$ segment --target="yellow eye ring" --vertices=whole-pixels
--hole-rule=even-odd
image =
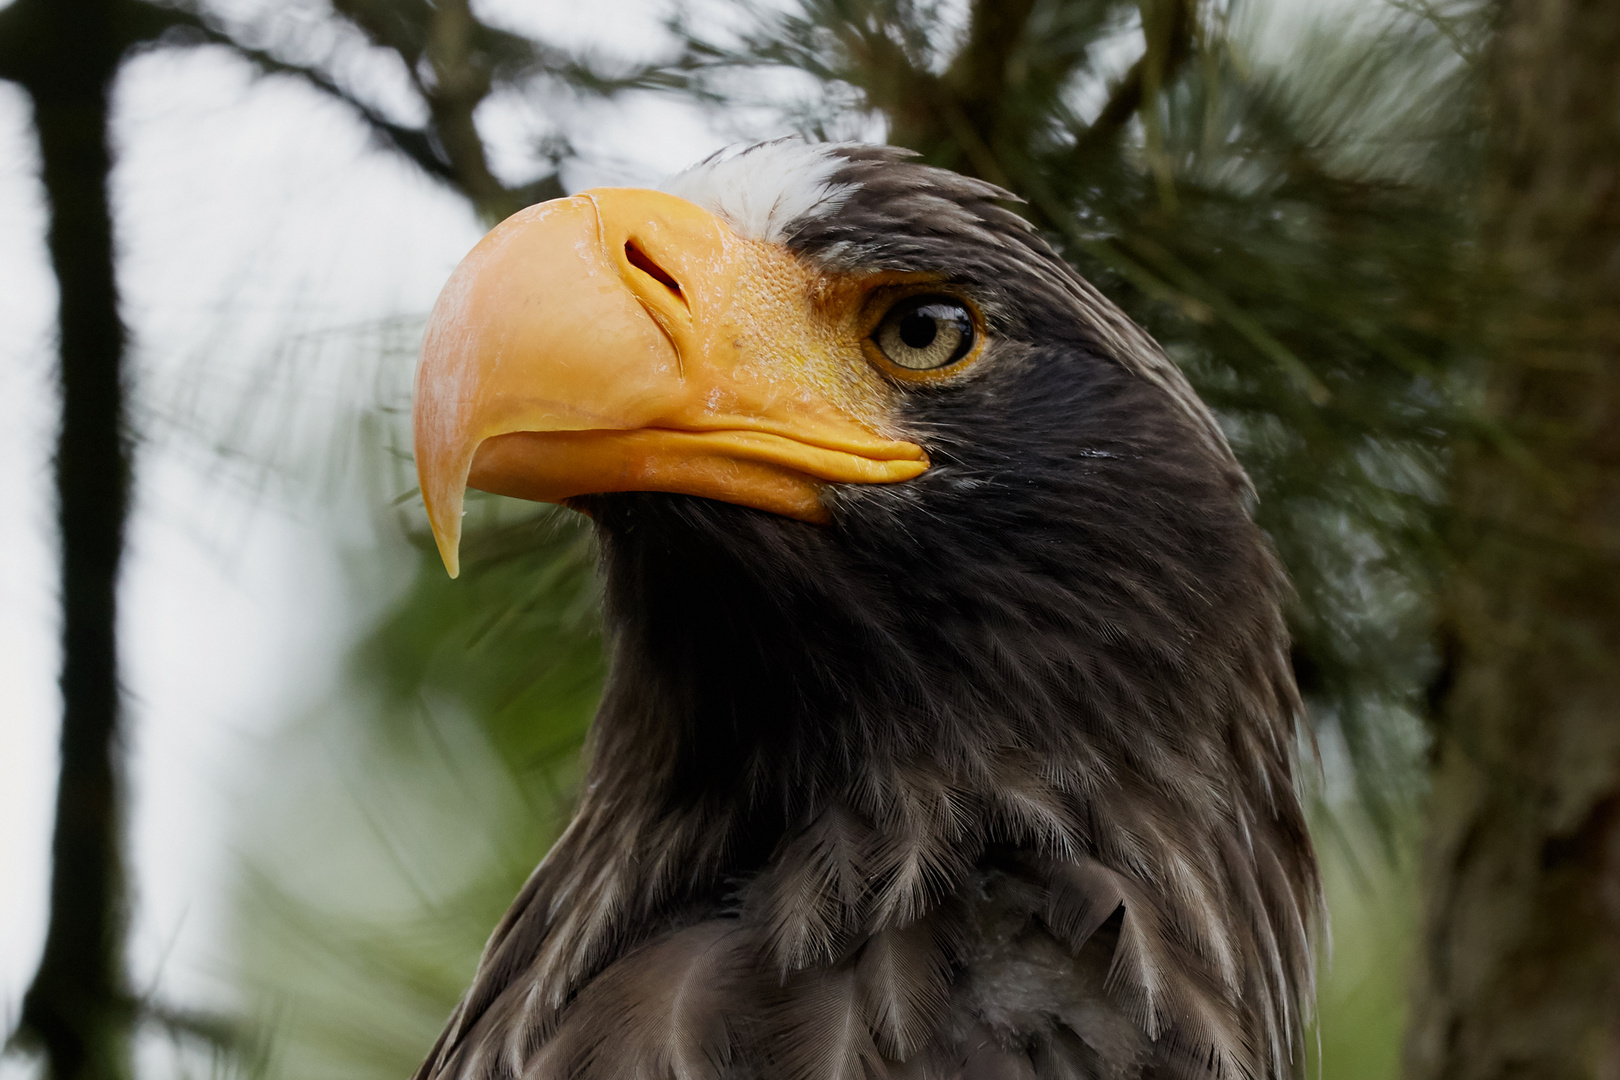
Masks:
[[[888,303],[877,305],[861,342],[868,361],[881,372],[898,380],[914,383],[934,382],[959,375],[983,353],[986,337],[983,319],[976,307],[960,296],[921,286],[887,298]]]

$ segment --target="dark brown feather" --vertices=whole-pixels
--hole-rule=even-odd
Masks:
[[[885,1080],[888,1070],[865,1020],[860,987],[853,964],[846,963],[834,969],[814,969],[797,972],[772,997],[760,1045],[764,1075],[783,1080]]]
[[[890,927],[871,936],[862,947],[856,962],[855,975],[865,1021],[879,1049],[889,1059],[906,1062],[930,1041],[945,1016],[959,945],[951,913],[939,911],[903,927]]]
[[[745,917],[762,923],[769,951],[781,976],[817,963],[829,963],[838,957],[861,922],[871,876],[867,859],[873,847],[869,826],[840,803],[828,806],[814,822],[786,844],[769,869],[758,877],[746,892],[742,909]]]
[[[746,951],[746,936],[735,919],[711,920],[652,940],[606,968],[583,991],[527,1076],[576,1080],[719,1080],[731,1066],[739,1030],[754,1020],[743,1008],[760,983]]]

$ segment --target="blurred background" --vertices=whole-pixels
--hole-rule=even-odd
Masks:
[[[890,142],[1005,186],[1081,271],[1154,333],[1216,409],[1260,493],[1260,516],[1294,577],[1295,668],[1310,705],[1320,772],[1308,782],[1333,919],[1313,1067],[1331,1080],[1398,1075],[1420,912],[1417,865],[1430,736],[1456,681],[1447,628],[1459,446],[1518,446],[1489,412],[1490,272],[1478,255],[1488,213],[1490,49],[1506,8],[1479,0],[776,0],[688,3],[658,0],[232,0],[162,5],[125,0],[106,108],[126,415],[133,474],[117,620],[122,713],[110,740],[123,800],[106,821],[125,869],[106,950],[114,1008],[105,1076],[406,1077],[421,1059],[470,976],[484,938],[570,812],[579,749],[603,676],[589,537],[567,513],[485,497],[470,503],[463,578],[448,581],[427,537],[409,455],[408,393],[422,322],[448,272],[491,224],[529,202],[599,185],[651,185],[725,145],[782,135]],[[52,920],[51,853],[62,704],[56,491],[58,273],[46,244],[51,202],[40,159],[49,79],[15,57],[46,3],[0,3],[0,662],[0,1016],[15,1037],[0,1060],[4,1080],[42,1075],[48,1061],[23,1009]]]

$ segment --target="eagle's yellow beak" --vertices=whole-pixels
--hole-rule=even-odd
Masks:
[[[779,246],[746,239],[708,212],[672,195],[633,189],[600,189],[521,210],[487,235],[456,269],[431,312],[417,375],[414,412],[416,458],[423,496],[439,550],[452,576],[456,576],[464,487],[554,503],[579,495],[621,491],[662,491],[710,497],[812,522],[827,519],[819,494],[825,482],[882,483],[910,479],[929,467],[922,448],[876,434],[858,347],[851,351],[848,320],[825,317],[831,291]]]

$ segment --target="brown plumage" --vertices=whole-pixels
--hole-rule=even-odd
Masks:
[[[1293,779],[1299,710],[1279,605],[1286,585],[1249,511],[1250,491],[1214,420],[1155,344],[1067,266],[1008,208],[1005,192],[868,147],[797,147],[833,193],[772,230],[800,261],[827,271],[925,271],[983,311],[988,349],[968,378],[901,391],[901,433],[926,448],[933,467],[903,484],[837,486],[824,495],[832,520],[818,525],[682,494],[628,493],[581,498],[600,534],[614,672],[593,731],[579,813],[495,930],[468,992],[418,1079],[721,1080],[1286,1077],[1301,1073],[1319,886]],[[748,153],[704,165],[679,190],[724,215],[741,189],[797,182],[750,166]]]

